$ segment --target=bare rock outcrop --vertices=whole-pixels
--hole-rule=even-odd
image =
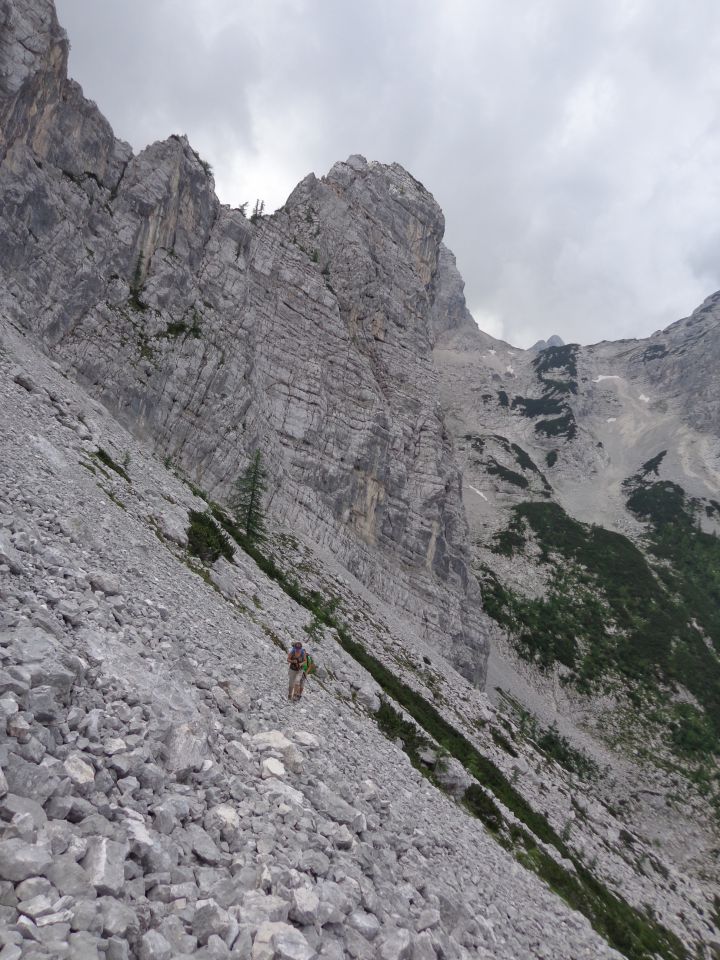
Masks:
[[[19,4],[2,3],[4,83],[0,237],[3,287],[0,308],[15,324],[40,336],[48,349],[132,430],[182,467],[215,496],[222,499],[253,449],[262,448],[271,469],[273,513],[332,552],[360,580],[403,612],[476,683],[483,683],[489,628],[468,563],[460,477],[440,406],[431,354],[431,317],[450,302],[442,290],[443,216],[431,195],[401,167],[369,163],[357,156],[334,166],[326,178],[306,177],[280,212],[251,224],[240,211],[219,205],[209,169],[183,137],[173,136],[134,156],[76,84],[66,79],[67,41],[49,0]]]

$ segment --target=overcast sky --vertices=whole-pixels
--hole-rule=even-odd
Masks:
[[[268,211],[282,205],[295,184],[311,170],[320,176],[336,161],[356,152],[383,162],[399,161],[433,193],[446,214],[446,242],[456,254],[471,311],[483,330],[523,347],[557,332],[567,343],[645,336],[688,313],[720,286],[720,2],[714,0],[332,0],[57,0],[58,14],[71,39],[70,73],[135,149],[182,131],[213,168],[220,200],[233,205],[263,197]]]

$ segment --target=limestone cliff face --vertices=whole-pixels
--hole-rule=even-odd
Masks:
[[[306,177],[282,210],[255,223],[217,201],[211,175],[184,137],[172,137],[133,156],[77,85],[66,79],[67,42],[49,1],[0,2],[2,79],[0,165],[0,310],[15,324],[40,336],[53,357],[72,371],[137,434],[148,439],[221,498],[257,446],[267,454],[272,481],[271,513],[333,552],[368,587],[400,609],[475,682],[483,682],[489,627],[481,611],[478,587],[468,569],[460,477],[439,404],[431,351],[433,317],[458,299],[443,293],[443,215],[429,193],[400,167],[369,164],[359,156],[334,166],[326,178]]]
[[[631,344],[632,348],[628,353],[628,366],[639,377],[644,377],[649,386],[670,403],[677,406],[682,412],[685,422],[696,429],[703,430],[717,437],[720,433],[720,390],[718,386],[718,371],[720,367],[720,291],[711,296],[687,318],[680,320],[646,340]]]

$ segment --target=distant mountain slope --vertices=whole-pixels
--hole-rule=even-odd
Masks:
[[[720,435],[718,413],[720,385],[715,372],[720,344],[720,298],[714,295],[690,317],[643,341],[550,347],[533,354],[476,335],[472,324],[440,332],[434,350],[444,404],[463,467],[465,505],[474,539],[475,568],[482,585],[485,608],[505,628],[507,638],[493,650],[488,688],[499,687],[578,742],[639,760],[668,784],[681,773],[685,791],[709,796],[720,812]],[[717,813],[706,824],[705,852],[717,842]],[[706,852],[697,857],[693,870],[715,876]],[[649,827],[653,818],[639,799],[635,815]]]
[[[535,342],[529,349],[530,352],[538,352],[549,347],[560,347],[565,345],[564,341],[557,335],[551,335],[547,341],[542,339]]]

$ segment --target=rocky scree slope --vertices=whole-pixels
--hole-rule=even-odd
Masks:
[[[608,939],[630,958],[712,956],[712,908],[699,888],[680,875],[570,775],[533,746],[399,617],[326,553],[276,530],[273,552],[293,564],[285,578],[271,577],[237,545],[233,556],[206,566],[186,550],[190,511],[209,511],[195,486],[164,465],[7,323],[0,339],[0,452],[4,466],[0,504],[0,941],[6,958],[251,957],[255,960],[334,958],[616,957]],[[297,636],[310,643],[323,669],[299,705],[286,702],[285,643]],[[323,614],[339,602],[342,621]]]
[[[0,797],[0,935],[4,957],[315,957],[613,956],[585,922],[498,847],[468,815],[420,776],[398,747],[383,737],[366,711],[378,708],[374,685],[328,635],[321,642],[327,683],[310,685],[304,706],[285,702],[286,664],[272,637],[301,636],[309,617],[246,557],[205,570],[182,551],[189,508],[205,506],[181,481],[154,460],[98,406],[29,353],[26,345],[5,338],[2,349],[2,504],[0,542],[2,583]]]
[[[322,181],[311,176],[298,187],[282,211],[251,223],[241,212],[218,204],[210,171],[183,137],[170,137],[135,156],[66,74],[68,43],[49,0],[1,2],[3,95],[0,105],[0,310],[34,335],[138,436],[149,440],[215,496],[226,494],[249,454],[260,447],[271,469],[273,514],[332,550],[347,569],[425,628],[440,649],[479,685],[483,683],[491,623],[482,613],[477,582],[470,572],[459,473],[437,398],[429,331],[435,302],[444,217],[432,197],[400,167],[369,164],[357,157],[336,165]]]
[[[482,680],[489,625],[479,612],[477,590],[468,566],[459,476],[443,412],[436,403],[437,377],[429,351],[444,331],[462,327],[468,316],[452,254],[441,244],[442,215],[429,194],[403,170],[351,158],[322,179],[307,178],[277,215],[252,223],[216,202],[208,169],[183,138],[170,138],[135,157],[66,75],[67,42],[48,3],[28,2],[0,5],[4,33],[1,168],[2,309],[15,326],[40,338],[68,375],[78,378],[135,433],[220,500],[251,450],[262,446],[277,481],[270,510],[296,534],[310,536],[323,554],[323,566],[343,565],[331,588],[354,610],[360,596],[375,609],[374,593],[395,606],[382,612],[391,629],[364,636],[381,659],[368,665],[415,718],[422,713],[433,730],[415,735],[389,712],[382,721],[437,784],[443,775],[442,751],[451,750],[449,784],[462,798],[469,787],[467,763],[496,784],[495,800],[471,793],[477,814],[523,862],[579,907],[628,955],[644,956],[655,943],[656,930],[608,899],[607,888],[622,892],[636,912],[649,906],[683,942],[706,944],[710,931],[705,895],[654,856],[639,835],[619,842],[622,820],[601,804],[589,801],[580,816],[573,805],[579,784],[539,755],[510,722],[478,733],[488,717],[462,706],[475,696],[434,656],[440,648],[476,683]],[[111,503],[124,503],[122,479],[91,444],[83,464],[98,475]],[[186,542],[186,511],[172,523],[165,508],[149,514],[159,535],[179,547]],[[455,722],[495,760],[490,770],[437,717],[452,702]],[[219,561],[212,573],[199,570],[236,603],[235,575]],[[401,653],[422,643],[430,664],[417,675]],[[582,853],[605,885],[597,889],[572,858]],[[85,428],[60,406],[57,413],[82,435]],[[377,708],[372,686],[355,692]],[[679,955],[671,938],[661,945],[666,955]],[[265,622],[265,635],[278,637],[278,627]],[[436,712],[418,708],[428,694]],[[628,946],[617,931],[633,927]],[[542,808],[537,822],[528,799]]]
[[[489,692],[512,712],[529,711],[546,727],[552,724],[614,771],[620,788],[616,798],[632,825],[713,890],[718,881],[716,856],[720,802],[720,606],[720,438],[717,425],[720,396],[715,369],[720,349],[720,312],[715,294],[690,317],[643,341],[555,346],[533,355],[480,334],[468,314],[458,311],[452,325],[436,322],[435,361],[440,374],[442,400],[463,467],[465,505],[472,533],[475,570],[481,578],[485,605],[507,632],[495,645],[488,675]]]

